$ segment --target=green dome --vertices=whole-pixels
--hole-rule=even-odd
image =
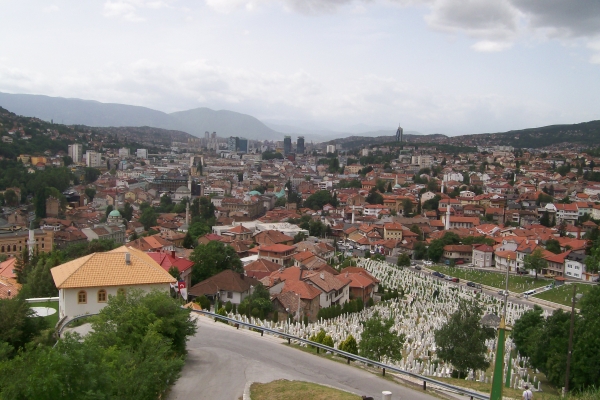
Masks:
[[[120,212],[118,210],[114,210],[109,213],[109,217],[115,217],[120,218],[121,216]]]

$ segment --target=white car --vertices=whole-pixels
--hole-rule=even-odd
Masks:
[[[423,263],[424,265],[429,266],[433,265],[433,262],[429,261],[424,261]]]

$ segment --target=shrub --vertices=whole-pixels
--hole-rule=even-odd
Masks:
[[[205,296],[204,295],[197,297],[194,301],[198,304],[199,304],[202,309],[205,310],[210,310],[210,300]]]
[[[230,313],[232,311],[233,307],[232,303],[230,302],[232,301],[227,301],[225,305],[225,309],[227,313]]]
[[[258,318],[260,314],[260,310],[257,308],[253,308],[251,312],[251,314],[254,318]]]
[[[374,305],[374,301],[372,297],[371,296],[368,300],[367,305],[367,307],[373,307]]]
[[[334,342],[331,336],[327,335],[323,338],[322,344],[330,347],[334,347]]]
[[[238,308],[239,314],[243,315],[246,314],[246,309],[247,307],[245,303],[241,303]]]
[[[272,319],[274,323],[277,323],[278,321],[278,312],[276,309],[273,313],[273,315]]]
[[[339,349],[348,353],[349,353],[357,355],[358,353],[358,346],[355,338],[351,335],[350,335],[340,344]]]

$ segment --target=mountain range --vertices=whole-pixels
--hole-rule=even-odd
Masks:
[[[287,124],[276,121],[263,122],[252,116],[227,110],[216,111],[208,108],[197,108],[179,112],[167,113],[145,107],[70,98],[53,97],[41,95],[0,93],[0,106],[17,114],[68,125],[84,125],[96,127],[150,127],[185,132],[198,137],[204,137],[205,132],[216,132],[219,137],[240,136],[255,140],[282,140],[285,134],[304,135],[307,141],[325,142],[334,139],[346,139],[361,145],[370,143],[369,138],[381,138],[374,141],[386,141],[395,134],[397,128],[385,129],[360,125],[334,130],[330,130],[308,123]],[[591,121],[586,123],[558,125],[488,134],[468,135],[449,137],[437,134],[418,137],[419,142],[431,140],[440,143],[440,139],[451,144],[487,145],[494,144],[512,145],[516,147],[541,147],[563,143],[578,143],[586,145],[597,145],[600,141],[600,121]],[[422,134],[412,131],[404,131],[407,138]],[[365,132],[360,130],[371,129]]]
[[[283,134],[268,127],[256,118],[248,115],[225,110],[217,111],[206,108],[198,108],[170,114],[144,107],[69,98],[52,97],[41,95],[15,94],[0,93],[0,106],[19,115],[39,118],[43,120],[69,125],[82,125],[102,127],[135,127],[146,126],[171,130],[183,131],[198,137],[204,137],[205,131],[216,132],[220,137],[237,136],[243,136],[252,139],[282,138]]]

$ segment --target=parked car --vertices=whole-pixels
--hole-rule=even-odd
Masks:
[[[423,263],[424,265],[429,266],[433,265],[433,262],[429,261],[424,261]]]
[[[444,274],[441,273],[437,271],[433,271],[432,274],[434,276],[442,278],[444,277]]]
[[[460,260],[458,260],[454,263],[458,265],[460,264],[464,264],[464,260],[459,259]]]
[[[421,270],[422,269],[421,266],[415,264],[414,267],[416,270]]]
[[[450,280],[453,282],[458,283],[460,281],[459,278],[455,277],[454,277]]]
[[[475,265],[471,264],[467,264],[466,267],[472,267]]]
[[[505,290],[501,290],[497,293],[502,296],[508,295],[508,294]]]
[[[477,288],[481,289],[482,288],[481,284],[480,284],[473,282],[467,282],[466,285],[470,287]]]
[[[446,280],[450,281],[454,278],[449,275],[447,275],[443,278]]]

